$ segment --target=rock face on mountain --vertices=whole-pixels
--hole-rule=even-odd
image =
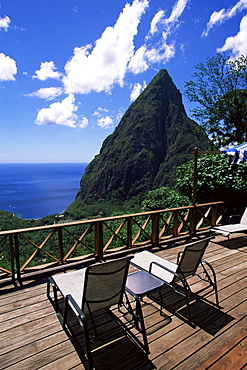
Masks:
[[[124,200],[159,186],[173,186],[176,167],[193,158],[191,153],[196,145],[202,150],[209,149],[209,139],[196,123],[187,117],[182,101],[182,96],[173,82],[167,71],[163,69],[157,74],[146,88],[128,109],[113,133],[106,138],[99,153],[87,167],[80,184],[80,189],[76,198],[81,198],[84,204],[90,204],[96,201],[101,201],[113,198]]]

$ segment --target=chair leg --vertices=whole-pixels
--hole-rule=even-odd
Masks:
[[[145,327],[144,320],[142,312],[141,304],[139,299],[136,299],[136,314],[139,319],[140,324],[141,328],[141,332],[143,337],[144,346],[146,354],[149,354],[150,352],[149,350],[147,338],[146,331]]]
[[[189,299],[188,292],[186,288],[185,290],[185,295],[187,307],[188,313],[188,320],[191,326],[193,326],[191,319],[191,313]]]
[[[141,303],[139,297],[135,295],[134,297],[135,299],[135,313],[134,311],[129,300],[128,296],[125,291],[125,293],[126,304],[123,300],[121,304],[125,307],[132,317],[132,319],[134,322],[135,328],[140,332],[141,332],[143,339],[143,343],[129,330],[127,330],[129,333],[145,351],[147,355],[150,353],[148,345],[147,337],[146,332],[143,315],[142,312]],[[119,312],[123,314],[120,307],[121,305],[119,305],[118,308]]]
[[[50,300],[50,288],[51,282],[50,284],[50,280],[48,277],[47,284],[47,288],[46,293],[49,300]]]
[[[215,271],[211,265],[211,264],[204,260],[202,260],[202,263],[201,263],[204,270],[204,272],[207,278],[210,285],[211,287],[212,285],[213,289],[215,292],[216,305],[219,307],[218,289],[217,286],[217,280]],[[204,264],[208,266],[208,267],[211,271],[212,275],[212,279],[210,276]]]
[[[186,278],[182,279],[181,282],[182,282],[185,294],[186,303],[188,312],[188,319],[189,323],[193,328],[194,326],[193,322],[192,324],[191,316],[191,312],[190,308],[189,297],[190,297],[194,294],[193,293],[190,288],[189,284],[187,282]]]
[[[64,328],[67,322],[68,308],[68,297],[66,296],[64,300],[64,312],[62,320],[62,327]]]
[[[160,315],[163,316],[163,311],[162,313],[163,305],[163,298],[161,292],[161,287],[159,290],[160,301],[161,299],[160,306]]]
[[[90,339],[87,321],[86,317],[81,315],[80,316],[79,312],[77,317],[83,333],[85,337],[86,349],[88,361],[89,369],[92,370],[93,370],[93,363],[91,350]],[[69,298],[67,295],[64,300],[64,312],[62,322],[63,329],[64,328],[67,322],[68,311],[69,303]]]
[[[50,277],[49,279],[48,277],[47,284],[47,295],[48,299],[52,302],[52,300],[50,295],[50,291],[51,285],[53,289],[54,303],[56,313],[60,312],[59,311],[58,304],[57,292],[56,285],[53,279]]]
[[[86,348],[88,361],[89,367],[90,370],[93,370],[93,362],[91,350],[90,339],[88,327],[87,320],[83,318],[80,317],[79,320],[80,323],[83,328],[84,336],[85,336]]]
[[[122,304],[126,309],[132,317],[133,322],[134,321],[136,329],[138,330],[138,321],[137,314],[135,314],[130,302],[130,301],[126,292],[124,292],[124,297],[125,295],[126,304],[123,299]],[[123,311],[122,313],[120,306],[122,305],[118,305],[118,308],[119,312],[123,314]],[[137,299],[137,297],[134,298]]]
[[[213,285],[215,292],[216,305],[219,306],[218,290],[217,285],[216,274],[214,270],[212,268],[213,278],[214,280]]]

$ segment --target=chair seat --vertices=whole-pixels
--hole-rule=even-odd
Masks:
[[[82,301],[83,290],[85,278],[86,268],[82,269],[62,274],[53,276],[53,279],[58,287],[63,296],[65,297],[68,295],[72,295],[76,303],[81,307]]]
[[[213,231],[221,233],[221,231],[223,232],[230,233],[234,233],[243,231],[247,231],[247,225],[243,224],[229,224],[231,225],[226,225],[215,227],[212,229]]]
[[[174,274],[154,264],[152,264],[151,269],[150,271],[150,266],[151,262],[156,262],[174,272],[178,271],[177,270],[178,265],[175,263],[171,262],[148,251],[142,251],[144,252],[137,253],[131,261],[131,263],[139,268],[147,271],[157,276],[164,281],[171,283],[174,278]]]
[[[242,232],[247,232],[247,206],[241,218],[240,223],[231,224],[219,226],[217,226],[211,229],[214,233],[220,233],[228,237],[228,245],[229,243],[229,235],[233,233]]]

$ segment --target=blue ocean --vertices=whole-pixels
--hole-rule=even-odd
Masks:
[[[0,209],[6,211],[10,211],[19,217],[27,219],[40,218],[56,213],[61,214],[66,209],[69,204],[73,202],[80,187],[80,181],[87,165],[86,163],[55,163],[43,164],[0,164]]]

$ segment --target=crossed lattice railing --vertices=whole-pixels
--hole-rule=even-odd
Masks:
[[[199,231],[208,229],[218,223],[222,216],[222,207],[224,202],[214,202],[205,204],[154,211],[104,218],[65,223],[16,230],[0,231],[0,278],[11,277],[13,281],[21,280],[21,276],[27,272],[35,271],[56,265],[63,265],[76,261],[90,258],[101,260],[109,253],[115,253],[125,249],[132,249],[139,246],[152,245],[159,245],[168,239],[184,235],[194,235]]]

